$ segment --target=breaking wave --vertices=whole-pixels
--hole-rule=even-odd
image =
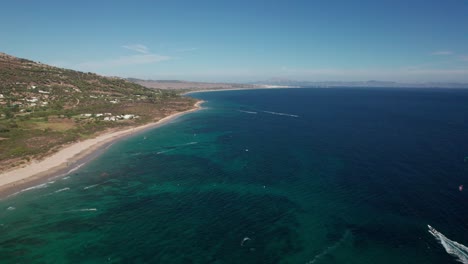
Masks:
[[[87,163],[83,163],[69,170],[66,174],[67,175],[77,170],[81,167]]]
[[[53,193],[57,193],[69,190],[71,189],[67,187],[65,188],[63,188],[56,191]]]
[[[41,184],[31,187],[23,189],[10,195],[7,196],[9,197],[14,196],[19,194],[25,192],[32,190],[46,188],[48,187],[48,183],[45,183]]]
[[[429,229],[428,232],[435,237],[444,248],[448,254],[449,254],[458,259],[456,260],[462,263],[467,264],[468,264],[468,247],[455,241],[453,241],[449,239],[444,235],[429,225],[428,226]]]
[[[93,188],[107,183],[112,181],[113,180],[109,180],[99,183],[87,186],[82,189],[85,190]]]
[[[83,188],[85,190],[93,188],[100,185],[101,184],[95,184],[93,185],[87,186]]]

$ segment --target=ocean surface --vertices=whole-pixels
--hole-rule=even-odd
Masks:
[[[104,154],[69,173],[0,200],[0,263],[318,263],[455,263],[468,257],[467,249],[462,246],[468,244],[468,90],[440,89],[380,89],[335,88],[331,89],[288,89],[254,90],[197,93],[190,96],[205,100],[204,109],[181,117],[162,127],[142,133],[113,144]],[[428,224],[441,233],[428,233]]]

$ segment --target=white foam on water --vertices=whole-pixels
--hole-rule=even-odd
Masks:
[[[453,241],[449,239],[444,235],[429,225],[428,226],[429,230],[427,231],[436,238],[444,248],[448,254],[452,255],[453,256],[460,262],[466,264],[468,264],[468,247],[455,241]]]
[[[53,193],[58,193],[64,191],[70,190],[70,188],[68,187],[64,188],[63,188],[56,191]]]
[[[239,110],[238,111],[240,112],[250,114],[257,114],[258,112],[251,111]]]
[[[97,209],[95,208],[85,208],[81,209],[71,210],[68,212],[86,212],[93,211],[97,211]]]
[[[111,144],[107,145],[109,146],[106,146],[104,150],[106,150],[110,148],[114,143]]]
[[[335,250],[348,238],[351,233],[347,230],[339,240],[334,244],[328,247],[320,253],[315,256],[314,257],[311,261],[305,263],[307,264],[311,264],[315,263],[320,260],[320,259],[326,255],[331,253]]]
[[[104,184],[108,182],[110,182],[113,180],[109,180],[96,184],[90,185],[83,188],[83,190],[85,190],[93,188]]]
[[[169,149],[171,150],[160,151],[156,153],[157,155],[165,153],[176,150],[174,149]]]
[[[262,112],[274,115],[286,116],[298,118],[299,116],[297,115],[285,113],[276,112],[268,111],[264,111]]]
[[[243,239],[240,244],[242,247],[243,247],[246,242],[251,240],[251,238],[247,237],[243,238]]]
[[[87,186],[83,188],[85,190],[93,188],[100,185],[101,184],[95,184],[93,185]]]
[[[77,170],[81,167],[87,163],[83,163],[69,170],[66,174],[67,175]]]
[[[172,146],[175,147],[181,147],[191,145],[199,143],[194,141],[193,141],[191,142],[190,142],[178,145]]]
[[[17,209],[15,207],[11,206],[6,209],[10,211]]]
[[[12,194],[7,196],[8,197],[14,196],[24,192],[32,190],[45,188],[48,187],[48,183],[42,183],[44,184],[40,184],[32,187],[26,188]]]

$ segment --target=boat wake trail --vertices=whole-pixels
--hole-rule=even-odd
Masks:
[[[271,115],[276,115],[285,116],[298,118],[299,117],[298,115],[283,113],[268,111],[263,111],[264,113],[273,114]]]
[[[343,235],[337,242],[332,245],[328,247],[320,253],[315,256],[311,261],[305,263],[307,264],[311,264],[315,263],[325,256],[326,255],[331,253],[335,250],[345,241],[346,241],[351,234],[351,233],[348,229]]]
[[[462,263],[467,264],[468,264],[468,247],[455,241],[453,241],[449,239],[444,235],[429,225],[428,226],[429,230],[427,231],[436,238],[444,248],[448,254],[449,254],[458,259],[456,260]]]

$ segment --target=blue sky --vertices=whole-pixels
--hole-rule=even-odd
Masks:
[[[348,81],[376,79],[381,80],[418,82],[435,81],[468,82],[468,0],[381,0],[268,1],[243,0],[229,1],[180,1],[176,0],[130,1],[55,1],[49,0],[33,1],[19,0],[2,3],[0,21],[0,51],[13,55],[63,67],[115,76],[160,79],[181,79],[186,80],[244,82],[279,78],[314,81]]]

